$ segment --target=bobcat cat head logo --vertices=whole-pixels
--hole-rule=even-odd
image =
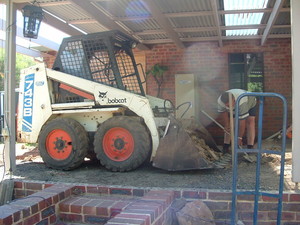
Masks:
[[[106,96],[107,92],[100,92],[99,90],[99,98],[106,98]]]

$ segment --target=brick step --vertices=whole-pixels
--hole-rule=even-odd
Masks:
[[[123,196],[111,196],[89,195],[82,195],[78,196],[73,196],[63,201],[59,204],[59,208],[60,212],[59,217],[61,221],[66,222],[72,224],[72,223],[97,224],[104,225],[108,220],[112,218],[118,214],[128,206],[137,200],[137,197]]]
[[[117,225],[126,223],[128,225],[161,225],[165,219],[166,212],[174,199],[174,192],[170,191],[159,191],[151,190],[142,197],[136,197],[121,195],[111,195],[107,196],[103,195],[81,195],[71,196],[65,200],[59,203],[59,213],[58,217],[60,222],[70,225],[80,224]]]
[[[81,223],[67,222],[58,222],[55,224],[53,225],[94,225],[96,224],[88,223]]]

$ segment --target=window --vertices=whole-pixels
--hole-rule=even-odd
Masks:
[[[263,53],[233,53],[229,55],[229,89],[237,88],[246,90],[254,92],[263,92],[264,87],[263,86],[263,79],[264,75],[263,68],[264,68],[263,63]]]

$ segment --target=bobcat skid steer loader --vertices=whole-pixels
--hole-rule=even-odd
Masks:
[[[40,154],[47,166],[55,169],[70,170],[79,166],[89,154],[94,154],[107,169],[114,171],[129,171],[139,167],[147,158],[157,167],[169,170],[183,170],[213,168],[214,164],[202,158],[184,130],[179,122],[172,118],[169,112],[172,104],[161,99],[145,95],[135,60],[132,51],[132,46],[136,43],[133,39],[117,31],[104,32],[77,36],[64,39],[61,45],[52,69],[47,69],[43,63],[23,70],[21,75],[19,103],[17,142],[37,143]]]

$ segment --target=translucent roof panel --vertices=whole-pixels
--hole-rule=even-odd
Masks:
[[[263,13],[243,13],[235,14],[237,13],[233,14],[225,14],[225,25],[228,26],[254,25],[259,25],[261,22],[263,15]],[[258,9],[262,9],[266,8],[267,5],[269,0],[243,0],[245,1],[237,0],[224,0],[224,10],[245,10]],[[253,35],[257,35],[258,29],[241,29],[239,30],[226,30],[226,36],[236,36]]]

